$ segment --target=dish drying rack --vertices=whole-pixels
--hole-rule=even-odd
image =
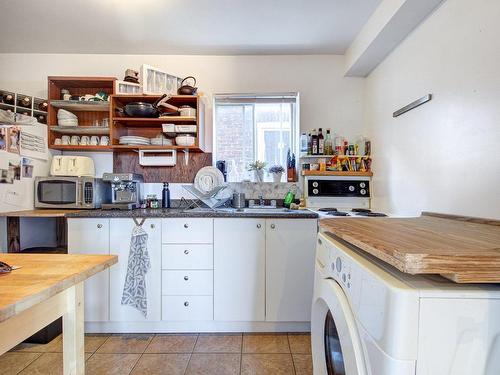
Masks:
[[[226,204],[232,198],[217,198],[216,196],[221,192],[227,188],[227,185],[219,186],[208,192],[204,193],[197,189],[192,185],[182,185],[183,188],[191,194],[195,196],[198,199],[185,199],[188,203],[188,207],[185,209],[199,208],[203,207],[197,202],[200,201],[213,210]]]

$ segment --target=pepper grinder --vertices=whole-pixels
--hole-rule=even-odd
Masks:
[[[171,207],[170,192],[169,188],[169,184],[168,182],[164,182],[163,184],[162,197],[162,207],[165,208],[169,208]]]

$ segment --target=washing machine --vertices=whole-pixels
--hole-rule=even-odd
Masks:
[[[414,276],[403,273],[354,247],[331,234],[320,231],[317,241],[315,277],[311,327],[314,375],[500,375],[500,285],[469,285],[457,284],[439,276]]]

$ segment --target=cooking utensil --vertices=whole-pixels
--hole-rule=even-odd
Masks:
[[[196,79],[192,76],[189,76],[184,78],[181,82],[181,87],[179,87],[177,91],[179,95],[195,95],[197,91],[197,88],[195,87],[196,83]],[[191,80],[189,79],[193,80],[193,84],[191,85],[187,84],[188,80]]]
[[[138,102],[134,102],[124,105],[124,111],[128,116],[135,117],[158,117],[159,113],[156,107],[152,103]]]
[[[193,135],[186,134],[184,135],[176,136],[175,141],[178,146],[182,146],[186,147],[193,146],[195,143],[195,137],[191,136]]]
[[[245,195],[244,193],[233,193],[232,202],[232,207],[238,209],[240,209],[245,208],[246,204]]]

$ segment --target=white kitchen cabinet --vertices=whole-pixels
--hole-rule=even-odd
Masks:
[[[265,321],[265,219],[227,218],[220,219],[214,219],[214,319],[220,321]]]
[[[109,254],[109,219],[81,218],[68,219],[68,254]],[[91,277],[84,282],[84,319],[89,322],[104,321],[109,321],[109,270],[107,269]]]
[[[146,318],[136,309],[131,306],[121,304],[122,295],[128,264],[131,234],[135,225],[133,219],[129,218],[119,219],[110,219],[110,253],[118,255],[118,263],[114,265],[110,268],[110,321],[127,321],[131,322],[152,321],[161,321],[161,219],[146,219],[142,226],[148,235],[147,247],[150,259],[151,267],[146,275],[146,286],[148,313]]]
[[[266,219],[266,320],[275,322],[282,321],[302,322],[310,321],[310,316],[313,288],[316,238],[317,232],[317,220],[307,219]]]
[[[162,220],[162,225],[163,243],[181,243],[185,244],[190,243],[202,243],[209,244],[213,242],[213,220],[210,218],[189,218],[170,218]]]

